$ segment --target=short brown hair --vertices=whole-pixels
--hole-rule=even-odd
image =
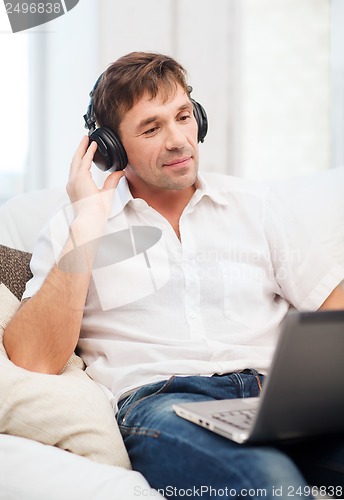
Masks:
[[[98,125],[108,127],[118,133],[119,126],[125,112],[132,108],[135,103],[147,92],[153,99],[160,91],[164,92],[166,100],[176,89],[177,85],[181,86],[189,96],[190,89],[187,84],[185,70],[179,63],[169,56],[147,52],[132,52],[122,57],[110,65],[103,74],[93,96],[94,111]]]

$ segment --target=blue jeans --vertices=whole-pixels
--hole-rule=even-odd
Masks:
[[[225,498],[289,499],[311,498],[320,493],[336,493],[338,498],[344,497],[344,439],[339,437],[322,439],[302,445],[292,445],[281,447],[240,445],[176,416],[171,407],[174,403],[259,396],[263,377],[254,370],[244,370],[243,372],[211,377],[192,376],[186,377],[172,377],[168,380],[144,386],[119,403],[117,420],[134,469],[142,473],[153,488],[158,489],[165,498],[179,498],[183,497],[208,499]],[[308,479],[312,485],[319,484],[319,489],[308,487]],[[136,491],[137,496],[145,497],[145,492]]]

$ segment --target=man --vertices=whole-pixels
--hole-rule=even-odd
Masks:
[[[9,357],[16,364],[30,370],[47,373],[59,373],[77,346],[87,366],[87,373],[110,390],[119,409],[117,417],[134,469],[141,471],[154,488],[163,488],[171,497],[203,487],[203,499],[231,490],[243,495],[249,490],[267,489],[267,498],[274,498],[274,488],[299,488],[300,497],[308,497],[307,480],[303,475],[314,452],[305,453],[301,458],[297,448],[281,451],[275,448],[240,446],[182,420],[173,413],[171,404],[182,401],[257,396],[272,357],[280,322],[291,306],[312,310],[344,307],[344,294],[338,285],[344,277],[310,243],[304,231],[265,186],[230,177],[198,174],[198,127],[184,69],[173,59],[159,54],[133,53],[119,59],[106,70],[94,91],[93,106],[98,125],[111,129],[118,137],[127,155],[125,170],[111,173],[99,190],[89,170],[98,145],[83,138],[73,158],[67,189],[74,213],[62,252],[56,262],[51,241],[52,227],[42,235],[32,262],[34,276],[25,293],[26,301],[5,331],[4,342]],[[343,481],[344,442],[335,445],[328,438],[325,451],[320,441],[316,446],[316,456],[326,460],[336,455],[342,469],[336,481]],[[319,470],[313,463],[311,469],[320,475]],[[328,474],[327,485],[333,478]]]

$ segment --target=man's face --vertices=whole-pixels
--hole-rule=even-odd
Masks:
[[[125,173],[135,195],[139,195],[142,188],[154,192],[161,189],[183,190],[195,184],[198,168],[198,148],[197,137],[198,127],[193,112],[193,106],[188,96],[178,84],[175,93],[166,100],[164,94],[159,94],[153,99],[147,93],[124,115],[119,128],[120,136],[128,157],[128,164]]]

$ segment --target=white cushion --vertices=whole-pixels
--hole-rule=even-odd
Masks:
[[[79,356],[73,355],[60,375],[49,375],[28,371],[18,367],[9,360],[2,343],[3,332],[19,305],[19,300],[1,283],[0,286],[0,432],[32,439],[70,451],[98,462],[130,468],[130,461],[111,406],[106,396],[98,384],[91,380],[83,370],[84,364]]]
[[[100,464],[71,453],[24,438],[5,435],[0,435],[0,500],[108,500],[112,499],[125,500],[137,500],[137,498],[145,498],[164,499],[157,491],[151,489],[147,482],[140,473],[108,465]]]

